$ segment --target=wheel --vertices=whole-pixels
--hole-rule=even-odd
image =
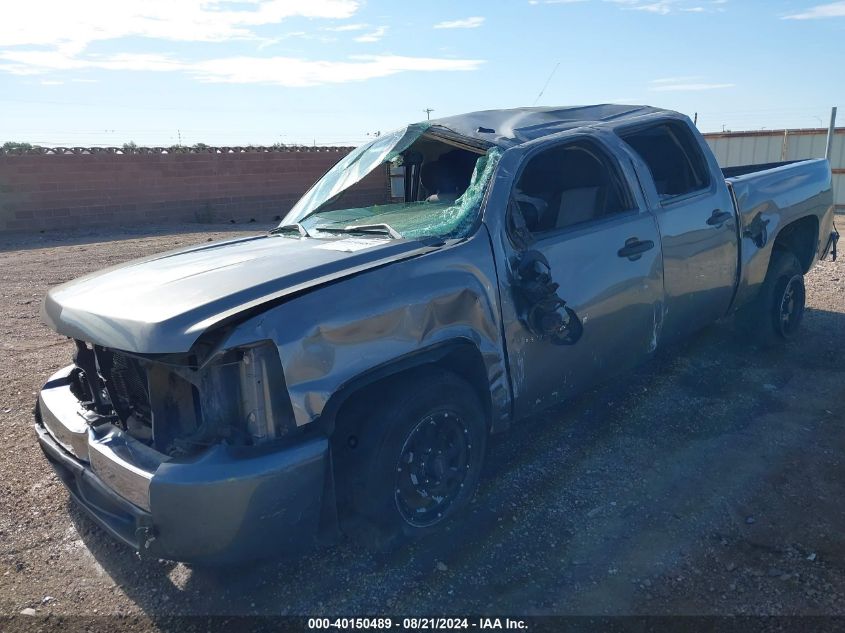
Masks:
[[[485,453],[488,427],[483,407],[471,386],[456,375],[443,371],[419,371],[385,387],[383,400],[361,426],[358,437],[352,442],[347,442],[348,460],[343,476],[349,481],[349,502],[352,512],[377,525],[383,538],[393,542],[397,536],[417,537],[438,529],[468,504],[476,489]]]
[[[804,313],[806,294],[802,267],[794,254],[785,250],[774,250],[766,277],[757,297],[741,315],[745,330],[754,335],[760,342],[771,344],[791,339],[797,334]]]

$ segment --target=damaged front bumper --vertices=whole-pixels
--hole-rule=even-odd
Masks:
[[[329,470],[328,439],[313,438],[273,450],[237,449],[220,443],[191,458],[171,458],[148,447],[111,424],[91,427],[85,419],[85,410],[70,388],[72,365],[54,374],[41,390],[36,407],[36,431],[43,451],[70,493],[102,528],[140,553],[153,557],[190,562],[229,563],[270,556],[289,549],[300,549],[317,538],[323,494]]]

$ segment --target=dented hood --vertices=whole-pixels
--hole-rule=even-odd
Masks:
[[[390,240],[379,237],[346,237],[334,240],[298,239],[280,235],[266,235],[184,249],[130,262],[83,277],[50,289],[42,305],[42,317],[46,324],[61,334],[112,348],[143,354],[186,352],[206,329],[268,302],[381,265],[420,254],[428,250],[420,241]]]

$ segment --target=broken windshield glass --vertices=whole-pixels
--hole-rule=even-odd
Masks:
[[[375,139],[356,148],[342,159],[306,192],[282,221],[281,225],[295,224],[320,207],[360,181],[376,168],[397,156],[406,149],[428,129],[429,124],[424,122],[410,125],[404,128],[382,135]]]
[[[428,124],[420,123],[382,136],[358,148],[345,157],[310,189],[284,219],[278,231],[287,226],[288,232],[308,237],[332,239],[343,233],[381,233],[390,238],[451,237],[464,236],[475,223],[485,193],[501,154],[501,149],[493,148],[484,153],[479,150],[461,148],[427,134]],[[385,200],[383,195],[373,196],[373,204],[365,204],[350,208],[338,208],[340,196],[368,175],[389,163],[406,170],[404,199]]]
[[[351,233],[357,227],[364,231],[375,225],[387,226],[403,238],[416,238],[432,236],[445,237],[464,237],[476,220],[485,192],[502,152],[496,147],[476,159],[469,186],[454,202],[443,202],[436,200],[402,202],[347,209],[319,211],[302,220],[310,234],[319,236],[321,232],[328,234],[339,229]]]

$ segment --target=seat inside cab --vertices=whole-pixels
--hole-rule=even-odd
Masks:
[[[574,142],[547,149],[531,159],[524,169],[515,187],[513,197],[521,212],[527,229],[532,233],[539,233],[553,231],[584,223],[631,208],[631,203],[622,192],[617,172],[602,150],[591,142]]]

